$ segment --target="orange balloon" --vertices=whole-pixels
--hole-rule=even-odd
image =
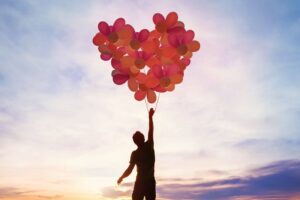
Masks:
[[[160,64],[160,60],[155,56],[152,56],[151,58],[146,61],[146,65],[150,67],[154,66],[155,65],[159,65]]]
[[[188,51],[188,49],[186,45],[182,45],[178,47],[177,50],[180,56],[181,55],[185,55]]]
[[[171,12],[167,15],[166,19],[166,23],[168,27],[172,27],[173,26],[177,23],[178,19],[178,16],[176,12]]]
[[[145,67],[145,63],[144,59],[138,58],[135,60],[135,66],[140,69],[143,69]]]
[[[118,51],[118,50],[113,53],[113,58],[116,58],[114,59],[119,60],[123,57],[124,53],[120,51]]]
[[[140,68],[139,70],[135,65],[131,65],[133,66],[130,66],[130,71],[132,75],[136,75],[140,72]]]
[[[170,46],[164,46],[166,47],[161,47],[160,50],[161,56],[167,57],[169,58],[175,55],[176,55],[176,49]]]
[[[170,79],[172,83],[177,84],[181,83],[183,80],[183,75],[181,74],[176,74],[172,76],[171,75]]]
[[[144,84],[139,84],[139,89],[146,92],[148,89],[146,85]]]
[[[146,87],[151,88],[153,88],[159,85],[160,83],[160,82],[157,78],[153,77],[149,77],[149,79],[148,77],[145,83]]]
[[[163,22],[156,24],[156,27],[155,27],[158,32],[162,33],[166,32],[168,27],[167,26],[165,22]]]
[[[161,33],[160,33],[156,30],[154,30],[150,32],[149,39],[158,38],[162,37],[161,36]]]
[[[165,88],[166,90],[170,92],[174,90],[175,89],[175,85],[172,83],[170,84],[169,85],[169,86]]]
[[[168,34],[164,34],[164,36],[163,34],[160,41],[163,46],[165,45],[169,45],[168,36]]]
[[[164,88],[168,87],[169,86],[171,82],[170,78],[166,77],[164,77],[160,79],[160,86]]]
[[[154,53],[156,50],[156,43],[153,41],[147,41],[141,44],[141,46],[142,50],[148,53]]]
[[[154,103],[156,100],[156,94],[153,90],[149,89],[147,92],[147,101],[150,103]]]
[[[189,51],[194,52],[199,50],[200,48],[200,43],[198,41],[194,40],[188,44],[187,43],[187,48],[188,46]]]
[[[147,75],[143,73],[140,73],[136,76],[136,80],[140,83],[142,84],[146,82],[147,78]]]
[[[173,61],[172,57],[161,57],[160,59],[160,63],[157,63],[160,64],[161,63],[163,65],[173,64],[174,61]]]
[[[123,56],[120,60],[120,61],[123,67],[124,66],[126,68],[130,68],[133,64],[134,66],[134,58],[129,56]]]
[[[132,39],[134,33],[134,29],[129,25],[125,25],[118,33],[118,37],[122,40],[129,41]]]
[[[130,78],[128,81],[128,86],[130,90],[134,92],[138,90],[138,84],[136,79],[134,78]]]
[[[188,58],[188,59],[192,57],[193,53],[191,51],[187,51],[187,53],[182,57],[187,58]]]

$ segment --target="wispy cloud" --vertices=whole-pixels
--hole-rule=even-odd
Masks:
[[[30,191],[23,191],[17,188],[6,187],[2,188],[4,187],[0,188],[0,198],[11,198],[18,197],[24,194],[30,193]]]
[[[61,195],[42,195],[38,194],[43,192],[41,191],[34,191],[26,189],[13,187],[0,187],[0,199],[14,199],[18,200],[29,199],[37,200],[38,199],[43,199],[54,200],[63,198],[63,196]]]
[[[159,198],[170,200],[183,200],[181,199],[192,200],[202,199],[209,200],[216,200],[255,199],[291,199],[300,194],[299,190],[300,186],[300,160],[287,160],[277,162],[258,168],[249,171],[247,176],[238,176],[212,181],[207,181],[191,179],[192,180],[175,179],[171,182],[167,183],[159,183],[157,189]],[[107,192],[102,193],[106,197],[120,197],[119,194],[126,195],[130,190],[126,190],[122,192],[114,192],[115,190],[111,188],[110,190],[106,189]]]
[[[58,195],[51,196],[43,195],[38,195],[37,197],[41,199],[52,200],[56,199],[60,199],[64,196]]]

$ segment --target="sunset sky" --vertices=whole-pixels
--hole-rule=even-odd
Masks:
[[[137,129],[147,134],[148,128],[147,114],[144,102],[137,102],[126,85],[117,86],[112,83],[110,63],[100,60],[98,49],[91,43],[99,22],[106,21],[111,25],[118,17],[123,17],[138,30],[145,28],[153,29],[152,15],[159,12],[165,15],[175,10],[188,29],[194,30],[196,39],[201,43],[201,50],[195,53],[189,66],[186,70],[184,80],[173,92],[162,94],[154,118],[154,132],[156,159],[157,200],[300,200],[300,9],[300,1],[294,0],[217,0],[213,1],[187,0],[160,1],[130,0],[67,1],[1,0],[0,5],[0,200],[129,200],[136,171],[119,186],[115,182],[128,165],[131,152],[136,148],[132,140],[132,135]]]

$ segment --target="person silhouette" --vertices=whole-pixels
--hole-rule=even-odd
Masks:
[[[154,174],[155,155],[154,148],[153,129],[154,131],[153,120],[154,110],[152,107],[149,112],[149,122],[148,139],[145,143],[144,135],[140,131],[136,131],[133,135],[133,142],[137,145],[137,149],[132,152],[131,155],[129,165],[117,182],[119,185],[122,181],[122,180],[130,175],[136,164],[137,168],[137,174],[132,195],[132,200],[143,200],[145,196],[146,200],[155,200],[156,196],[156,182]]]

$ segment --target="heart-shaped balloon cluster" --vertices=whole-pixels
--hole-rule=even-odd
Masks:
[[[135,93],[134,96],[136,100],[140,101],[146,98],[149,103],[154,103],[156,100],[156,93],[162,93],[168,91],[174,91],[175,85],[182,82],[184,75],[184,71],[189,64],[193,53],[199,50],[201,44],[194,39],[194,32],[191,30],[186,30],[183,22],[178,21],[178,16],[176,12],[171,12],[165,17],[159,13],[154,14],[153,19],[155,26],[155,30],[151,31],[144,29],[138,32],[129,24],[127,24],[123,18],[118,18],[112,25],[108,25],[105,21],[101,21],[98,25],[99,32],[93,37],[93,42],[98,48],[102,60],[107,61],[111,60],[111,64],[113,68],[112,74],[113,82],[118,85],[125,84],[127,81],[129,89]]]

